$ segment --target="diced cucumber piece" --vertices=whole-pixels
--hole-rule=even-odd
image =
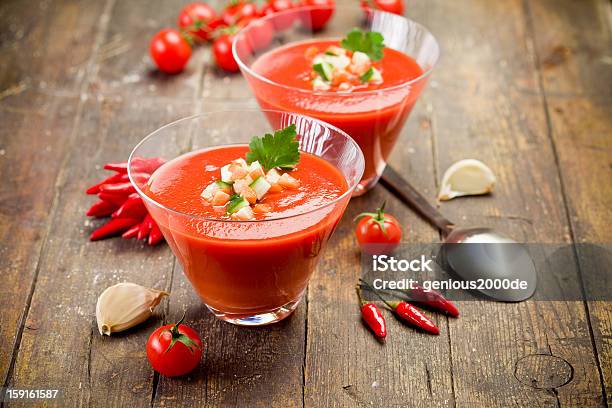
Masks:
[[[258,161],[255,161],[250,164],[249,169],[249,175],[253,177],[255,179],[260,176],[265,175],[265,171],[261,165]]]
[[[253,219],[254,215],[252,210],[250,206],[246,207],[244,207],[240,209],[240,210],[233,214],[233,218],[240,220],[249,220]]]
[[[249,186],[254,190],[258,200],[262,200],[260,199],[267,193],[271,186],[271,184],[262,176],[260,176]]]
[[[253,179],[249,176],[244,177],[246,178],[240,179],[235,181],[233,185],[233,189],[236,194],[240,194],[243,189],[248,186],[253,182]]]
[[[273,168],[274,169],[269,170],[267,174],[266,175],[266,180],[271,184],[277,183],[281,176],[281,175],[277,170]]]
[[[238,195],[233,195],[229,202],[227,206],[227,213],[232,214],[237,212],[241,209],[245,207],[249,207],[250,206],[248,201],[243,197]]]
[[[213,198],[215,193],[220,189],[216,182],[212,182],[202,191],[201,196],[203,198],[208,201],[211,201]]]
[[[314,78],[312,82],[313,90],[318,91],[328,91],[331,87],[329,83],[324,80],[319,76],[318,76]]]
[[[341,71],[346,69],[350,64],[352,60],[348,56],[344,55],[330,56],[332,55],[323,55],[322,58],[323,61],[331,65],[332,69],[335,68]]]
[[[221,180],[226,183],[232,183],[233,179],[232,176],[232,172],[228,169],[230,168],[230,164],[226,165],[221,168]]]
[[[332,77],[334,68],[330,63],[326,62],[320,62],[322,63],[314,64],[313,66],[313,70],[320,75],[322,79],[326,81],[330,81]]]
[[[371,77],[369,78],[369,82],[371,82],[377,84],[384,82],[380,71],[377,69],[373,67],[372,68],[373,72]]]
[[[238,164],[242,167],[246,169],[248,169],[248,166],[245,160],[246,159],[240,158],[237,159],[232,162]]]
[[[229,183],[224,182],[224,181],[219,180],[215,182],[215,183],[219,190],[227,191],[231,191],[232,185]]]

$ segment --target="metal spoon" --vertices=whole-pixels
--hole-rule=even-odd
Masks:
[[[388,165],[381,178],[381,184],[414,210],[432,225],[441,231],[443,238],[443,243],[440,253],[447,268],[463,280],[477,282],[481,279],[491,282],[495,285],[495,281],[499,281],[502,287],[498,288],[480,288],[475,290],[497,301],[516,302],[526,300],[534,294],[537,283],[537,277],[534,262],[525,247],[510,238],[491,229],[482,227],[460,228],[446,218],[435,208],[413,187],[400,175]],[[519,288],[515,287],[504,288],[504,282],[522,282]]]

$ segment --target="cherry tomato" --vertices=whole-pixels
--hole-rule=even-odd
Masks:
[[[250,24],[248,31],[243,32],[246,41],[252,50],[258,50],[264,49],[270,45],[274,37],[274,30],[273,26],[270,22],[254,17],[250,17],[246,19],[242,19],[239,23],[239,27],[245,27]]]
[[[271,4],[269,3],[264,3],[261,8],[258,12],[258,16],[261,17],[262,17],[273,14],[275,12]]]
[[[173,325],[165,325],[155,330],[150,336],[147,342],[146,349],[148,359],[153,369],[164,376],[171,377],[184,375],[192,371],[198,364],[201,358],[202,350],[202,342],[196,331],[185,325],[181,324],[185,316],[181,320]]]
[[[211,32],[208,31],[207,26],[212,20],[216,18],[216,12],[212,7],[205,3],[193,3],[184,7],[181,11],[178,17],[178,26],[194,37],[201,40],[206,40],[210,38]]]
[[[355,232],[362,251],[369,254],[386,254],[392,252],[400,243],[402,236],[402,230],[400,225],[396,218],[384,212],[385,203],[381,207],[377,209],[375,213],[363,213],[354,218],[358,221]]]
[[[314,9],[305,11],[304,13],[300,13],[300,19],[305,27],[313,31],[321,30],[327,23],[329,21],[333,14],[335,6],[334,0],[303,0],[302,5],[304,6],[319,7]]]
[[[371,9],[384,11],[400,15],[404,15],[404,5],[403,0],[361,0],[361,6],[365,13],[368,18]]]
[[[151,57],[159,69],[165,73],[174,74],[182,71],[191,57],[192,50],[189,44],[176,29],[163,29],[154,35],[150,44],[150,53]]]
[[[255,4],[247,1],[239,1],[230,3],[224,10],[222,14],[222,19],[226,25],[233,25],[239,22],[242,18],[257,17],[259,13]]]
[[[289,15],[285,15],[277,17],[273,19],[274,25],[277,30],[284,30],[292,26],[295,17],[293,13],[289,13]],[[277,13],[289,10],[295,7],[291,1],[292,0],[270,0],[269,3],[274,13]]]
[[[205,29],[209,35],[208,34],[208,39],[210,40],[214,40],[218,30],[222,29],[222,28],[226,27],[226,25],[222,17],[221,18],[220,16],[215,18],[208,22]]]
[[[229,72],[235,72],[239,71],[238,65],[233,56],[232,51],[232,42],[235,34],[221,34],[213,43],[213,54],[215,58],[217,65],[222,69]]]

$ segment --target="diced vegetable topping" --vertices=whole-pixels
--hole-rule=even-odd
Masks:
[[[299,161],[299,152],[295,124],[286,128],[264,136],[263,138],[255,137],[250,141],[250,150],[247,154],[247,160],[239,158],[220,168],[221,180],[214,181],[207,186],[201,194],[202,198],[208,201],[214,206],[225,206],[226,212],[232,219],[244,221],[254,219],[255,213],[260,214],[271,212],[270,206],[261,202],[267,194],[283,191],[283,189],[298,189],[300,184],[299,180],[287,173],[278,169],[292,169]]]
[[[372,65],[383,58],[384,40],[382,34],[375,32],[364,32],[356,27],[341,42],[342,47],[332,45],[322,52],[318,52],[317,47],[310,47],[305,54],[307,58],[312,61],[311,83],[314,91],[323,91],[336,90],[340,92],[349,92],[368,84],[380,85],[383,81],[381,71]]]

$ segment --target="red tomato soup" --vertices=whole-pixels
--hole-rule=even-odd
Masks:
[[[424,71],[413,58],[399,51],[385,47],[383,59],[374,63],[384,79],[381,84],[368,84],[357,87],[351,92],[314,92],[309,78],[312,68],[312,61],[306,57],[309,48],[315,47],[321,51],[332,45],[339,45],[339,40],[311,40],[286,45],[267,52],[256,59],[250,68],[257,74],[282,86],[275,85],[254,76],[249,78],[251,87],[262,108],[294,112],[314,117],[329,123],[345,131],[358,143],[365,157],[365,172],[362,180],[374,181],[382,173],[387,159],[412,108],[425,84],[425,81],[416,81],[408,86],[399,86],[421,76]]]
[[[298,299],[305,289],[323,246],[335,228],[348,202],[348,198],[329,204],[347,191],[348,185],[342,173],[326,160],[301,151],[299,163],[290,175],[300,181],[299,187],[268,194],[260,201],[271,209],[269,213],[255,215],[254,221],[232,221],[223,208],[215,208],[200,196],[207,185],[219,179],[220,168],[233,160],[244,156],[249,147],[245,145],[234,145],[191,152],[168,162],[155,171],[144,189],[144,194],[173,212],[151,203],[146,204],[180,262],[188,278],[204,302],[216,311],[240,317],[266,312]]]

